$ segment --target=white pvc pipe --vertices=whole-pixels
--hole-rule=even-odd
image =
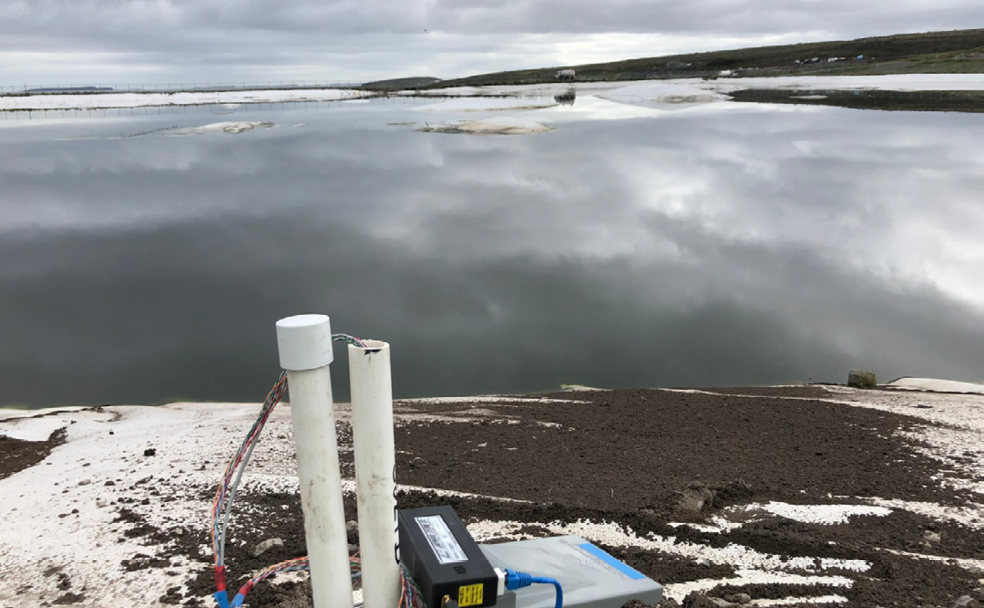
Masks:
[[[300,490],[313,594],[314,608],[354,608],[346,531],[343,506],[329,365],[333,359],[330,319],[323,315],[301,315],[278,320],[277,333],[281,366],[287,370]]]
[[[348,349],[350,373],[355,471],[356,475],[358,518],[364,601],[365,608],[393,608],[398,605],[400,595],[399,540],[396,515],[395,480],[395,451],[390,354],[389,343],[365,339],[366,348],[350,345]]]

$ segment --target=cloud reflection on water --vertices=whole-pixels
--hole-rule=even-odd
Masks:
[[[402,396],[538,390],[569,382],[606,386],[724,385],[813,380],[842,381],[851,366],[873,366],[883,377],[908,374],[983,380],[979,362],[984,359],[984,212],[977,202],[984,180],[974,115],[859,112],[835,109],[797,111],[740,105],[667,113],[579,99],[575,106],[523,114],[559,126],[553,133],[528,137],[485,138],[424,134],[385,124],[407,119],[403,109],[379,108],[285,113],[281,123],[308,122],[308,127],[212,137],[53,142],[65,125],[0,131],[0,321],[2,401],[33,404],[155,402],[174,398],[256,400],[277,374],[273,324],[280,316],[313,310],[330,313],[336,329],[392,342],[396,393]],[[71,126],[81,131],[141,130],[155,121],[192,126],[194,115]],[[338,357],[335,386],[345,396],[344,357]]]

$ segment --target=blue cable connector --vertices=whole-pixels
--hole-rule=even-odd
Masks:
[[[527,573],[514,571],[506,568],[505,585],[507,589],[512,590],[528,587],[533,584],[551,584],[555,587],[556,593],[556,597],[555,608],[562,608],[563,604],[563,595],[562,588],[559,582],[552,578],[538,577],[534,577]]]
[[[218,604],[219,608],[230,608],[229,603],[227,591],[223,590],[214,593],[213,596]]]

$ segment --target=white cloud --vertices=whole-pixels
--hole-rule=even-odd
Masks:
[[[491,70],[583,63],[682,52],[961,27],[982,21],[984,6],[969,0],[918,0],[855,2],[851,0],[832,0],[791,3],[778,0],[610,0],[604,3],[589,0],[154,0],[4,0],[0,16],[0,84],[22,84],[25,78],[52,84],[118,80],[138,81],[355,80],[413,74],[449,77]]]

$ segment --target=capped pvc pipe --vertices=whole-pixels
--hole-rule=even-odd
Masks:
[[[352,408],[352,422],[360,547],[365,608],[392,608],[398,605],[400,596],[399,544],[395,491],[395,451],[390,354],[389,343],[373,340],[365,340],[365,348],[352,345],[348,346]]]
[[[287,370],[301,499],[313,594],[314,608],[353,608],[353,599],[346,529],[343,505],[329,365],[333,360],[331,331],[329,317],[322,315],[302,315],[281,319],[276,325],[281,366]]]

